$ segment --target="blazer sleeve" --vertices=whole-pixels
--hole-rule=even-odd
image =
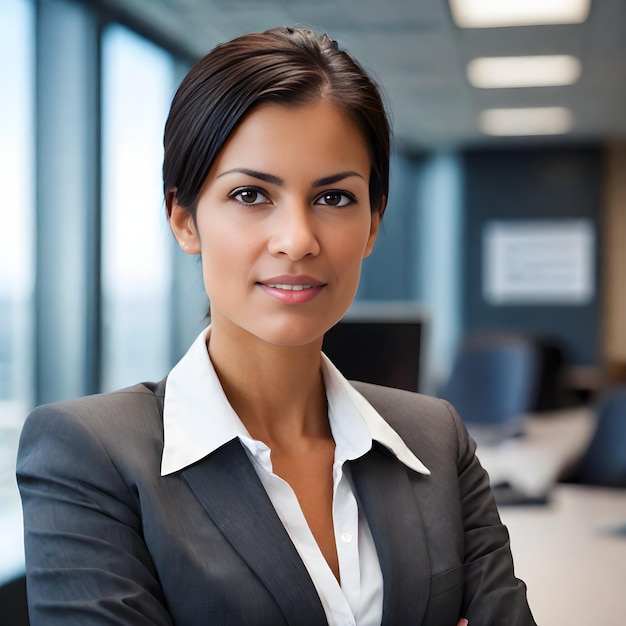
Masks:
[[[468,619],[470,625],[489,626],[536,626],[527,601],[525,583],[515,577],[507,527],[501,523],[487,474],[475,454],[476,444],[470,436],[456,411],[446,402],[456,427],[458,440],[458,477],[464,533],[464,595],[462,616]]]
[[[23,427],[18,456],[17,475],[23,504],[28,602],[31,626],[114,625],[145,625],[168,626],[172,624],[150,555],[143,539],[137,494],[125,482],[98,437],[71,405],[62,403],[35,408]]]

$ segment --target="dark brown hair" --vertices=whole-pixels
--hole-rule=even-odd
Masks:
[[[216,47],[196,63],[186,75],[175,94],[165,128],[164,143],[163,183],[168,213],[173,199],[194,215],[202,186],[214,160],[230,135],[246,114],[261,103],[273,103],[288,106],[297,106],[327,97],[353,119],[361,131],[369,149],[372,164],[369,187],[372,211],[383,211],[389,183],[390,126],[378,88],[362,67],[326,35],[319,35],[308,29],[279,27],[264,32],[245,35]]]

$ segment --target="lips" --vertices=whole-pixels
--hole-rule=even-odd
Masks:
[[[282,275],[269,278],[256,284],[268,295],[274,299],[284,304],[302,304],[308,302],[316,297],[325,287],[325,283],[307,275]]]
[[[324,282],[307,275],[279,275],[260,281],[259,284],[286,290],[295,290],[308,289],[323,286]]]
[[[310,284],[281,284],[263,283],[270,287],[283,290],[290,291],[299,291],[314,288],[314,285]]]

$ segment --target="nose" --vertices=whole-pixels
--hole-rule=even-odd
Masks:
[[[268,246],[269,252],[273,255],[279,255],[284,254],[294,261],[319,254],[320,246],[316,232],[314,215],[308,206],[304,203],[291,203],[287,206],[282,207],[273,215],[272,232]]]

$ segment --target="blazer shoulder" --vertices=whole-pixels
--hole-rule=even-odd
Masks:
[[[118,473],[127,476],[138,476],[152,473],[158,476],[163,443],[163,428],[162,413],[163,397],[159,394],[160,384],[144,383],[112,392],[93,395],[38,406],[28,416],[22,429],[18,453],[18,474],[59,472],[61,467],[71,473],[67,466],[72,458],[77,468],[86,459],[90,460],[89,467],[97,467],[101,469],[89,473],[94,483],[101,479],[105,468],[112,462]],[[77,455],[84,460],[77,463]]]
[[[165,380],[158,383],[145,382],[113,391],[88,395],[39,405],[30,413],[53,412],[90,413],[100,410],[113,410],[120,407],[139,406],[145,403],[152,403],[163,398]]]
[[[113,437],[118,439],[134,432],[148,432],[154,429],[162,430],[163,394],[165,380],[158,383],[142,383],[116,391],[92,395],[41,405],[32,410],[25,422],[23,433],[35,430],[49,430],[53,423],[75,424],[103,438]]]
[[[391,422],[409,420],[413,423],[417,421],[423,425],[434,421],[439,423],[443,420],[452,421],[459,419],[455,409],[446,400],[405,390],[356,381],[350,381],[354,388],[370,402],[381,414],[386,420]]]
[[[446,400],[409,391],[360,382],[350,382],[380,414],[427,466],[426,457],[430,457],[430,451],[448,448],[456,453],[462,441],[465,446],[467,437],[466,430],[457,412]]]

